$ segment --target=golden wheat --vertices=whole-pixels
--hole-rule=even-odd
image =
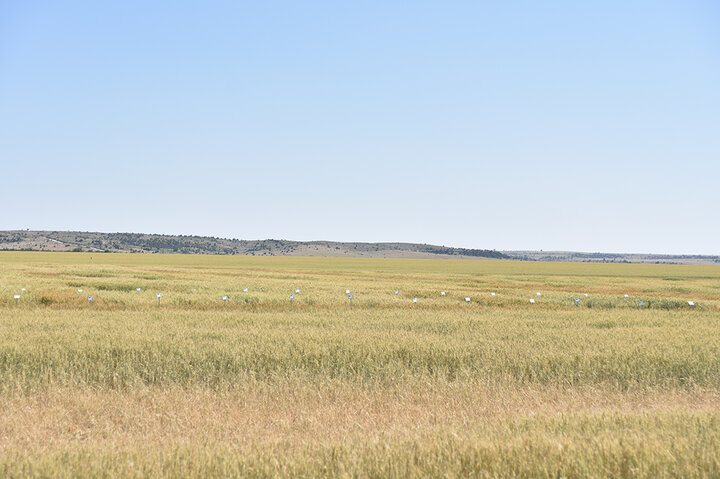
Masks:
[[[0,476],[5,477],[182,477],[239,476],[456,477],[717,476],[720,470],[720,268],[708,266],[576,264],[488,261],[273,258],[96,254],[1,253],[0,258]]]

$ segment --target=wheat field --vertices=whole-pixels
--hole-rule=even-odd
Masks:
[[[0,477],[720,477],[720,267],[700,266],[470,261],[4,252],[0,254]]]

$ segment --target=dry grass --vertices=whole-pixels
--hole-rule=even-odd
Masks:
[[[648,391],[631,393],[601,390],[492,389],[454,384],[422,390],[374,390],[332,383],[317,389],[301,384],[267,386],[259,383],[245,391],[214,393],[203,389],[137,390],[127,392],[60,390],[29,396],[16,396],[3,399],[0,427],[3,433],[0,468],[13,473],[34,471],[39,474],[92,476],[105,473],[137,476],[276,475],[420,476],[433,475],[604,475],[648,476],[652,473],[714,475],[720,471],[717,453],[720,442],[720,397],[716,391]]]
[[[302,383],[281,385],[256,384],[244,391],[214,392],[203,389],[179,389],[112,391],[54,389],[43,394],[5,396],[1,401],[0,428],[3,432],[1,449],[30,449],[39,444],[51,449],[92,445],[112,448],[138,446],[166,447],[174,445],[226,444],[243,450],[284,443],[296,447],[350,444],[365,440],[376,442],[385,437],[411,439],[420,431],[425,433],[451,430],[468,434],[507,423],[535,419],[546,421],[592,417],[668,416],[683,414],[700,416],[720,414],[720,395],[716,390],[627,392],[593,389],[490,388],[451,383],[424,389],[373,389],[337,384],[311,388]]]

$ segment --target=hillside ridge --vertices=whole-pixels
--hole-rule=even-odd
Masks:
[[[10,230],[0,232],[0,251],[58,251],[134,253],[197,254],[229,255],[345,257],[398,258],[506,259],[510,260],[580,262],[720,265],[720,256],[708,255],[686,255],[584,252],[566,251],[472,249],[404,242],[380,242],[376,243],[323,241],[300,241],[269,239],[259,240],[247,240],[191,235],[167,235],[159,234],[64,231]]]
[[[103,233],[97,232],[12,230],[14,231],[0,231],[0,250],[103,252],[193,254],[276,256],[382,257],[401,258],[430,258],[447,257],[509,259],[507,255],[494,250],[458,248],[425,244],[394,242],[373,243],[321,241],[296,241],[271,239],[259,240],[245,240],[188,235],[173,235],[130,233]]]

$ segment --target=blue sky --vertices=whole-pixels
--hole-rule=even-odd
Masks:
[[[0,165],[4,174],[0,197],[0,229],[46,229],[194,234],[251,239],[267,238],[419,242],[478,248],[720,254],[720,4],[714,1],[660,2],[479,2],[471,1],[265,2],[44,2],[0,1]]]

